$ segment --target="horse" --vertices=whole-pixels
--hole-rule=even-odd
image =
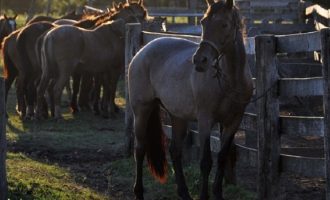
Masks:
[[[245,108],[251,99],[253,88],[250,69],[246,62],[246,55],[243,40],[241,22],[238,9],[233,5],[233,0],[221,1],[207,0],[208,8],[201,22],[203,31],[200,44],[177,38],[162,38],[154,40],[141,49],[132,60],[129,67],[128,82],[130,103],[134,116],[135,150],[135,164],[136,174],[134,188],[135,199],[143,199],[143,189],[142,172],[144,156],[146,155],[147,161],[152,174],[161,182],[166,181],[167,167],[164,144],[164,137],[159,113],[162,106],[171,116],[172,128],[172,138],[169,150],[174,169],[178,195],[183,199],[191,200],[185,180],[181,163],[183,140],[187,133],[187,122],[191,120],[197,120],[200,143],[200,160],[201,182],[200,200],[208,199],[208,183],[210,171],[212,167],[212,160],[210,146],[210,136],[212,127],[219,122],[223,128],[221,135],[221,149],[217,156],[217,166],[213,189],[214,199],[223,199],[222,192],[222,182],[224,174],[224,168],[234,136],[241,122]]]
[[[11,32],[15,31],[17,27],[16,22],[17,15],[16,15],[13,17],[8,17],[5,15],[4,15],[0,17],[0,44],[2,43],[4,38],[10,34]]]
[[[18,71],[19,71],[20,77],[18,84],[21,87],[26,89],[20,90],[19,89],[17,94],[19,100],[25,96],[27,103],[27,108],[26,115],[22,116],[26,119],[31,119],[34,115],[34,103],[36,99],[36,83],[40,80],[41,72],[41,64],[40,60],[39,55],[41,51],[41,42],[46,32],[59,25],[72,25],[85,28],[90,28],[94,26],[99,21],[101,17],[105,18],[107,15],[104,16],[99,17],[84,19],[78,21],[70,19],[58,19],[52,23],[47,21],[35,22],[27,25],[21,29],[17,36],[16,42],[16,46],[21,62],[19,63],[24,63],[24,66],[16,66]],[[47,115],[45,112],[43,115],[45,118]],[[9,78],[11,73],[8,73]],[[45,104],[44,108],[48,107]],[[11,54],[14,52],[8,52]],[[22,100],[18,102],[25,101]]]
[[[22,63],[16,48],[16,40],[20,30],[16,30],[3,39],[4,40],[2,44],[2,51],[4,66],[5,91],[5,101],[7,102],[8,93],[11,86],[14,81],[19,75],[19,69],[21,69]],[[21,116],[25,116],[25,112],[26,104],[25,106],[24,96],[17,95],[17,99],[18,105],[16,110]],[[16,93],[19,94],[24,94],[24,88],[20,87],[21,84],[18,84],[17,90]]]
[[[105,89],[106,99],[110,99],[110,112],[115,112],[115,106],[114,101],[117,82],[124,65],[124,35],[125,30],[124,25],[121,27],[118,22],[102,24],[95,29],[91,30],[87,30],[72,26],[63,26],[55,28],[48,32],[44,38],[41,56],[42,64],[42,75],[40,83],[37,89],[37,106],[36,113],[38,118],[43,100],[46,88],[51,78],[55,78],[54,83],[54,90],[55,118],[62,118],[60,107],[60,102],[63,86],[70,76],[75,70],[79,70],[93,72],[104,72],[109,74],[109,79]],[[136,3],[127,3],[122,10],[111,15],[108,20],[114,20],[123,19],[124,23],[135,22],[139,22],[144,20],[146,16],[146,11],[143,5],[143,0]]]

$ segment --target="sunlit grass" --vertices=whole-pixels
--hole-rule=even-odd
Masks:
[[[76,183],[69,171],[58,166],[42,163],[31,159],[20,153],[7,153],[7,164],[8,177],[9,193],[9,198],[12,199],[59,199],[63,200],[80,199],[105,199],[105,196]]]

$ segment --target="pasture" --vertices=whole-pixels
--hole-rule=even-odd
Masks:
[[[7,162],[9,193],[9,199],[109,199],[128,200],[133,198],[134,161],[133,157],[124,157],[124,113],[125,103],[123,88],[125,88],[121,80],[117,93],[116,102],[122,110],[116,119],[104,119],[89,112],[83,112],[73,116],[67,106],[67,102],[62,101],[64,119],[59,122],[50,120],[40,121],[21,121],[15,111],[16,100],[14,86],[10,91],[8,103],[8,109],[9,117],[7,127],[7,133],[8,147]],[[146,199],[177,199],[173,174],[171,170],[168,182],[162,185],[155,181],[149,174],[146,167],[144,173],[146,174],[145,185],[147,192]],[[193,197],[197,199],[199,191],[199,169],[197,161],[186,163],[185,172]],[[255,199],[255,194],[235,186],[227,186],[225,192],[226,197],[232,200]],[[2,75],[2,63],[1,65],[1,77]]]

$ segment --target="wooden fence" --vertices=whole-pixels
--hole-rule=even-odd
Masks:
[[[302,1],[298,0],[273,0],[269,1],[259,0],[236,0],[235,4],[240,10],[241,14],[245,20],[248,36],[254,36],[260,34],[270,33],[275,34],[288,34],[300,32],[310,32],[313,28],[313,24],[305,24],[305,10],[308,5]],[[188,21],[193,22],[190,26],[198,24],[199,20],[203,15],[202,10],[206,10],[206,3],[205,7],[192,9],[192,8],[185,9],[153,8],[152,7],[148,8],[149,15],[152,16],[172,17],[172,23],[174,23],[176,17],[184,17],[195,18],[197,19]],[[176,24],[172,29],[173,24],[168,24],[170,31],[179,32]],[[193,28],[185,28],[189,30]],[[183,29],[181,26],[179,30]]]
[[[0,200],[7,200],[7,186],[6,167],[6,151],[7,147],[6,140],[6,131],[5,133],[6,127],[6,119],[5,100],[5,83],[4,79],[0,77]]]
[[[330,96],[329,98],[330,86],[329,72],[330,66],[330,29],[324,29],[320,31],[308,33],[276,36],[272,35],[261,35],[254,38],[247,38],[246,43],[246,52],[251,55],[255,55],[256,71],[257,71],[255,80],[256,90],[256,96],[266,94],[263,98],[259,99],[254,113],[246,113],[240,127],[240,129],[258,136],[258,149],[246,147],[242,145],[236,145],[237,156],[242,160],[258,168],[258,199],[276,199],[280,172],[285,172],[296,173],[301,175],[322,177],[326,177],[326,199],[330,200],[330,167],[329,163],[330,159],[329,145],[330,139],[330,121],[329,116],[330,110]],[[287,66],[279,66],[276,57],[278,54],[302,52],[310,52],[313,51],[322,51],[322,65],[323,77],[297,78],[279,78],[278,68]],[[279,111],[279,98],[285,96],[313,96],[316,95],[323,95],[324,117],[284,116],[280,116]],[[297,156],[281,153],[281,147],[280,140],[282,135],[309,136],[319,136],[324,137],[324,158],[320,157],[311,157]],[[140,24],[131,24],[127,26],[126,49],[126,62],[127,66],[134,54],[144,45],[156,38],[163,37],[178,37],[187,39],[196,42],[200,42],[200,37],[195,36],[141,32]],[[218,137],[211,136],[211,149],[215,152],[219,151],[220,147],[220,142]],[[126,117],[131,119],[126,121],[129,128],[127,132],[128,139],[132,137],[132,116],[129,111]],[[192,130],[192,139],[198,146],[198,133]],[[171,127],[165,127],[167,130]]]

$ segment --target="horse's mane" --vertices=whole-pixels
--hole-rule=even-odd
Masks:
[[[127,2],[123,4],[120,3],[118,6],[114,5],[109,9],[110,11],[110,15],[108,15],[108,16],[97,21],[95,25],[97,26],[103,24],[101,23],[105,23],[105,22],[113,20],[113,16],[114,16],[123,10],[127,9],[130,6],[134,4],[138,4],[136,3],[129,3]],[[144,5],[140,5],[142,8],[145,14],[145,19],[148,15],[147,14],[147,10]]]

